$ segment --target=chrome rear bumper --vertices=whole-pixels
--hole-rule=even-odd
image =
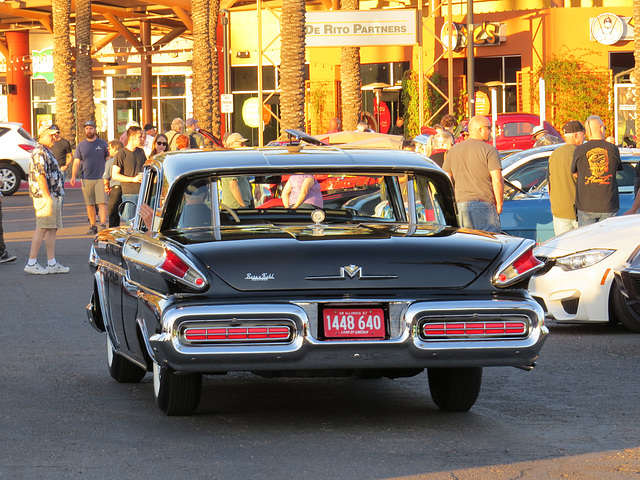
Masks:
[[[154,357],[160,364],[178,372],[214,373],[232,371],[322,370],[343,369],[390,369],[474,366],[529,366],[536,360],[548,333],[541,305],[529,298],[518,300],[506,300],[439,302],[414,302],[408,301],[374,302],[387,304],[389,313],[388,338],[381,340],[324,340],[319,337],[318,305],[326,302],[308,302],[238,305],[186,306],[169,309],[163,315],[162,332],[151,336],[149,342]],[[423,325],[456,324],[457,329],[462,322],[472,326],[484,325],[483,329],[471,328],[457,333],[454,328],[439,338],[424,334]],[[250,332],[259,332],[259,326],[288,326],[290,335],[272,340],[258,337],[249,338]],[[500,333],[486,327],[501,322],[512,322],[524,326],[516,334]],[[191,334],[209,328],[215,333],[228,332],[220,337],[211,336],[211,342]],[[229,339],[229,332],[235,334],[239,331],[243,334],[236,339]],[[330,298],[327,303],[342,303]]]

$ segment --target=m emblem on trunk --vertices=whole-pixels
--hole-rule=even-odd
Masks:
[[[309,276],[304,278],[307,280],[340,280],[353,279],[355,278],[363,280],[376,280],[395,279],[399,276],[391,275],[367,275],[363,274],[362,267],[353,264],[340,267],[339,271],[339,275],[315,276]]]

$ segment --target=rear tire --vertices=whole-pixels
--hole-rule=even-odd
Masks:
[[[482,380],[482,367],[469,367],[467,368],[428,368],[429,386],[432,398],[435,404],[441,409],[450,412],[466,412],[474,405],[478,397],[480,391]]]
[[[626,328],[634,332],[640,332],[640,306],[631,304],[630,300],[622,294],[616,282],[614,282],[611,289],[610,302],[612,313]]]
[[[110,376],[119,383],[136,383],[140,382],[147,372],[138,365],[133,363],[123,356],[118,354],[115,350],[112,343],[108,331],[107,334],[107,360]]]
[[[158,365],[154,362],[153,368],[154,390],[157,406],[169,416],[182,416],[191,414],[197,407],[200,401],[202,386],[202,374],[193,374],[177,375],[171,372],[167,369]]]
[[[20,169],[14,165],[7,163],[0,163],[0,190],[4,196],[9,196],[15,193],[19,189],[22,179]]]

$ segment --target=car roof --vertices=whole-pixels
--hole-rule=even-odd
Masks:
[[[406,171],[417,171],[434,172],[441,175],[446,175],[442,170],[419,154],[412,151],[379,149],[354,149],[314,146],[287,148],[274,147],[262,148],[246,148],[231,150],[187,150],[167,153],[153,157],[148,163],[155,164],[162,169],[165,179],[171,182],[182,176],[213,171],[223,174],[280,171],[288,171],[295,172],[297,168],[312,169],[319,171],[367,171],[371,172],[382,171],[394,171],[400,173]]]

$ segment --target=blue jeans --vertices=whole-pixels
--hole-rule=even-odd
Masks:
[[[495,206],[490,203],[482,201],[472,201],[468,202],[457,202],[459,222],[461,227],[497,233],[501,233],[501,226],[499,217]]]
[[[578,223],[578,227],[584,226],[599,222],[608,218],[616,216],[618,212],[587,212],[579,210],[577,211]]]

